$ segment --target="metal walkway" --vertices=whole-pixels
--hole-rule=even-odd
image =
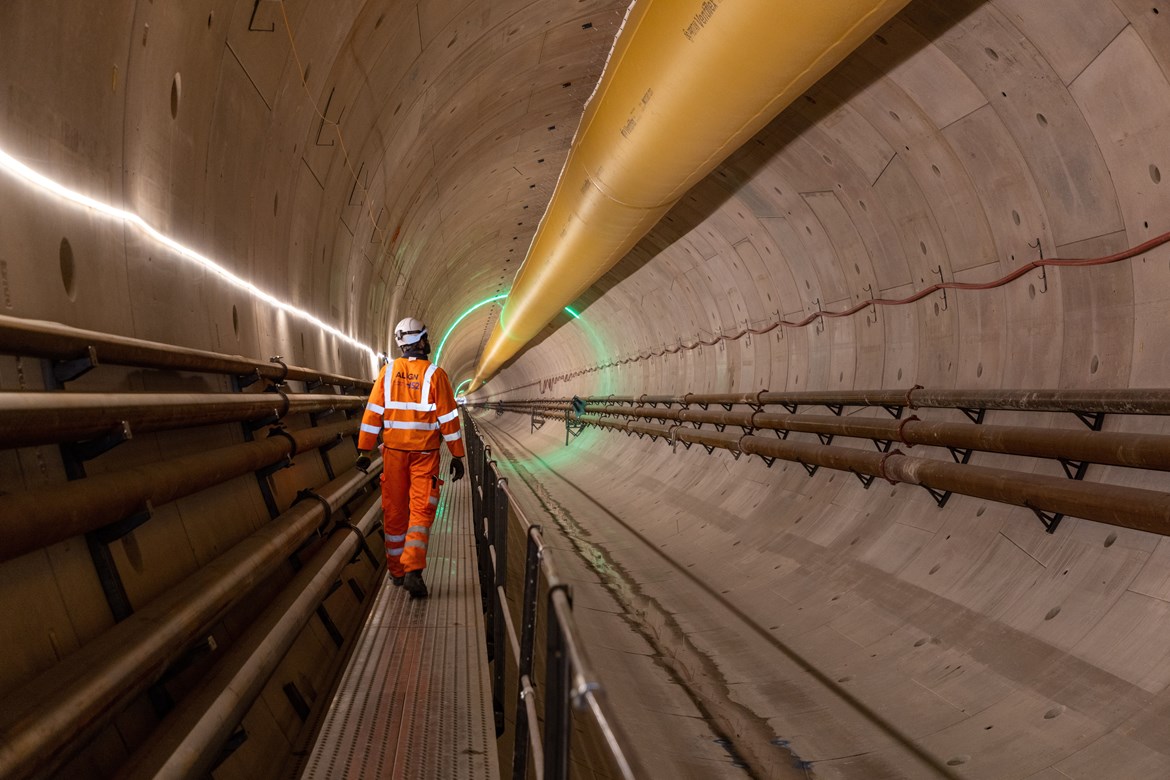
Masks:
[[[324,780],[382,778],[498,778],[498,766],[484,628],[473,535],[470,478],[445,485],[431,536],[426,574],[430,598],[413,602],[405,591],[384,580],[323,723],[301,777]]]

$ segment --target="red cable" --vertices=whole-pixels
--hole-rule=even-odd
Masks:
[[[733,335],[717,335],[710,341],[697,338],[694,343],[685,344],[680,341],[677,346],[669,347],[580,370],[561,376],[547,378],[563,381],[608,368],[706,346],[715,346],[721,341],[735,341],[747,335],[764,335],[782,326],[792,328],[805,327],[822,317],[838,318],[851,316],[870,306],[899,306],[916,302],[932,294],[946,289],[967,290],[988,290],[1004,286],[1033,270],[1046,267],[1088,267],[1112,264],[1135,257],[1170,242],[1170,232],[1166,232],[1133,247],[1111,255],[1094,258],[1057,258],[1041,259],[1027,263],[998,279],[982,283],[958,282],[940,282],[927,287],[905,298],[899,299],[872,298],[840,311],[817,310],[800,321],[789,321],[781,319],[761,329],[744,328]],[[534,382],[505,392],[509,392],[540,383]]]

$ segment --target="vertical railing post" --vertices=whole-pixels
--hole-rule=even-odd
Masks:
[[[541,526],[533,526],[528,529],[524,576],[524,589],[517,679],[521,682],[517,698],[513,752],[513,780],[523,780],[527,777],[529,723],[522,682],[526,676],[531,676],[535,641],[535,626],[537,613],[538,585],[541,555],[537,539]]]
[[[495,550],[495,566],[491,601],[494,613],[493,643],[495,650],[496,662],[493,668],[493,705],[496,716],[497,737],[504,732],[505,661],[507,654],[507,624],[504,618],[504,611],[508,609],[505,594],[507,583],[507,543],[509,519],[509,496],[503,488],[507,480],[501,477],[497,481],[496,502],[490,540]]]
[[[559,593],[568,600],[568,585],[564,583],[550,585],[546,606],[547,625],[545,703],[544,737],[545,777],[554,780],[568,780],[571,727],[571,706],[570,695],[571,679],[570,660],[565,644],[562,626],[557,618],[554,600]]]

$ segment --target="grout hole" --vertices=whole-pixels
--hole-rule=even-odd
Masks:
[[[1160,169],[1155,165],[1151,164],[1149,167],[1149,173],[1152,180],[1155,184],[1160,183],[1161,179]]]
[[[181,76],[177,71],[173,78],[170,99],[170,110],[173,119],[177,119],[177,115],[179,110],[181,95]]]
[[[74,255],[70,243],[67,238],[62,238],[59,249],[60,271],[62,281],[65,291],[72,302],[76,299],[75,280],[75,272]]]
[[[232,307],[232,319],[233,331],[237,339],[239,339],[239,317],[237,308],[234,304]]]

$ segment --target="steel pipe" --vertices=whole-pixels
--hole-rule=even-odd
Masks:
[[[704,410],[689,408],[673,409],[586,405],[586,413],[635,419],[646,419],[806,433],[895,442],[909,446],[923,445],[1108,465],[1170,471],[1170,435],[1090,431],[1086,429],[1068,429],[925,421],[912,417],[901,420],[743,411]],[[631,423],[627,430],[654,435],[666,435]]]
[[[676,404],[682,406],[740,405],[757,406],[877,406],[893,408],[942,408],[1085,413],[1170,415],[1170,390],[1162,388],[1136,388],[1109,390],[1061,390],[1039,389],[975,390],[933,390],[917,387],[905,390],[823,391],[735,393],[623,396],[590,396],[583,399],[588,404]],[[551,404],[566,405],[570,399],[515,399],[507,401],[490,401],[476,406]]]
[[[51,776],[135,697],[148,687],[203,631],[250,591],[275,572],[324,519],[325,507],[318,501],[300,502],[217,558],[55,666],[8,693],[0,701],[0,777],[13,780],[38,774]],[[378,477],[380,458],[365,475],[354,470],[324,485],[317,491],[336,512],[363,486]]]
[[[201,350],[177,347],[165,344],[70,327],[59,323],[0,316],[0,354],[5,354],[59,360],[69,360],[87,357],[92,346],[99,362],[152,369],[191,371],[243,376],[250,375],[274,381],[288,379],[342,386],[353,386],[367,390],[373,385],[370,381],[293,366],[285,367],[277,363]]]
[[[333,535],[218,663],[209,678],[159,725],[146,744],[141,746],[117,774],[118,778],[186,778],[207,776],[212,770],[220,747],[246,714],[341,572],[360,548],[360,541],[352,532]],[[360,518],[355,524],[363,539],[372,531],[381,516],[380,499],[373,494],[363,505]]]
[[[365,398],[338,395],[256,393],[240,394],[0,392],[0,447],[18,447],[98,438],[120,430],[127,422],[132,433],[152,432],[219,423],[283,417],[290,414],[337,409],[359,409],[365,406]]]
[[[317,428],[311,428],[118,472],[106,473],[59,485],[0,496],[0,517],[4,517],[3,532],[0,536],[0,562],[127,518],[149,505],[157,507],[236,477],[253,472],[299,453],[315,450],[357,430],[356,420]]]
[[[1108,524],[1170,536],[1170,494],[1149,490],[1083,481],[913,457],[898,451],[886,453],[744,435],[736,445],[741,452],[879,477],[894,482],[902,482],[1049,512],[1070,515]]]

